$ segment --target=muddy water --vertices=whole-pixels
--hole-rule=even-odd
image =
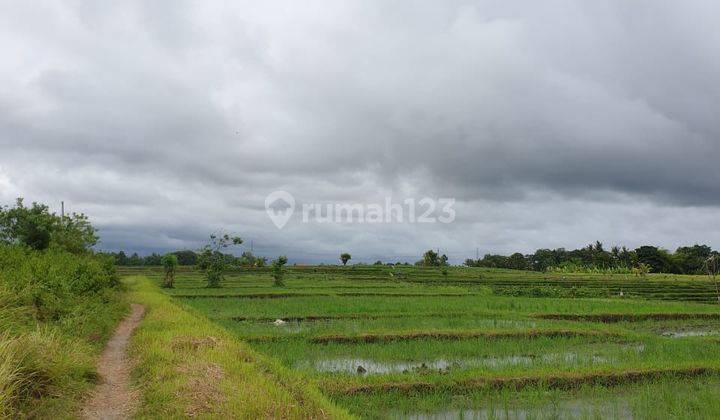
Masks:
[[[433,412],[412,412],[408,413],[394,412],[388,413],[388,417],[394,419],[428,420],[463,419],[516,419],[520,420],[531,419],[575,419],[582,418],[603,419],[607,418],[618,419],[632,419],[633,415],[627,403],[623,401],[607,401],[597,402],[590,400],[579,399],[562,401],[541,407],[529,407],[517,406],[467,409],[446,409]]]
[[[418,362],[394,361],[382,362],[369,359],[353,358],[322,359],[313,363],[307,362],[299,363],[298,368],[305,368],[310,367],[319,372],[369,374],[409,373],[411,372],[422,373],[441,372],[453,370],[462,370],[475,367],[483,367],[493,369],[499,369],[504,367],[517,366],[531,367],[536,364],[607,364],[614,361],[606,357],[595,355],[580,355],[576,353],[566,352],[568,353],[554,353],[537,356],[529,355],[517,355],[459,359],[452,360],[440,359]]]
[[[672,330],[661,331],[662,335],[666,337],[675,338],[694,337],[715,336],[720,335],[720,331],[704,330],[678,330],[670,331]]]

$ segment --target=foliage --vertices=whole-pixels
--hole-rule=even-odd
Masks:
[[[499,268],[557,272],[624,273],[632,273],[632,267],[638,267],[640,263],[647,265],[653,273],[704,274],[704,261],[713,253],[712,249],[706,245],[695,245],[687,247],[680,247],[673,253],[654,246],[646,245],[633,250],[624,247],[614,246],[608,251],[601,242],[597,241],[582,248],[574,250],[567,250],[563,248],[551,249],[538,249],[532,254],[524,256],[519,253],[515,253],[510,256],[487,254],[479,260],[466,259],[464,265],[471,267]]]
[[[274,286],[284,286],[284,280],[283,282],[284,272],[284,266],[287,262],[287,256],[279,256],[277,259],[272,261],[272,276],[274,280]]]
[[[341,253],[340,258],[341,261],[344,266],[348,263],[347,262],[351,259],[351,254],[347,253]]]
[[[183,250],[179,251],[175,251],[174,254],[178,257],[178,261],[179,265],[184,266],[191,266],[197,264],[198,255],[194,251],[190,250]]]
[[[77,254],[88,252],[97,242],[98,238],[95,229],[84,214],[73,213],[69,215],[59,216],[50,212],[47,205],[33,202],[29,208],[25,206],[22,198],[18,198],[14,207],[0,207],[0,242],[23,245],[35,250],[44,250],[52,246]]]
[[[163,266],[165,278],[164,277],[163,288],[174,288],[174,282],[175,272],[178,265],[178,258],[176,254],[170,253],[165,255],[161,258],[161,262]]]
[[[199,251],[198,267],[205,271],[207,282],[207,287],[213,288],[220,287],[224,277],[223,275],[224,271],[229,264],[228,258],[221,251],[233,245],[239,245],[243,242],[241,238],[236,236],[231,236],[225,232],[221,234],[214,234],[210,235],[208,244]]]
[[[642,277],[646,277],[652,269],[650,265],[640,262],[639,262],[636,267],[632,267],[632,272],[635,276]]]
[[[267,263],[267,257],[258,257],[253,254],[249,251],[244,251],[238,259],[235,259],[234,264],[244,267],[264,267]]]
[[[116,253],[110,253],[115,259],[117,265],[122,266],[158,266],[162,265],[161,259],[162,255],[155,253],[143,257],[134,252],[129,258],[124,250]],[[243,251],[240,257],[235,257],[234,255],[223,253],[223,258],[227,261],[227,266],[244,267],[266,267],[268,258],[257,256],[248,251]],[[178,266],[192,266],[199,263],[199,258],[198,254],[191,250],[173,251],[172,253],[178,257]]]
[[[143,392],[136,418],[162,419],[196,417],[209,418],[345,419],[351,417],[332,403],[305,377],[283,366],[275,360],[256,351],[223,327],[172,299],[143,277],[133,277],[125,280],[131,289],[131,298],[148,309],[143,321],[131,338],[129,353],[139,362],[134,364],[133,377]]]
[[[717,277],[720,272],[720,254],[714,253],[706,259],[704,265],[705,270],[712,280],[715,285],[718,303],[720,303],[720,286],[718,283]]]
[[[431,249],[423,253],[423,259],[417,263],[419,265],[429,267],[433,267],[448,266],[448,257],[445,255],[439,255],[439,253]]]
[[[54,246],[42,252],[25,246],[0,244],[0,350],[0,417],[26,418],[45,418],[58,412],[73,412],[83,393],[94,384],[95,371],[93,358],[125,309],[116,292],[118,282],[112,258],[108,256],[85,253],[77,255]]]

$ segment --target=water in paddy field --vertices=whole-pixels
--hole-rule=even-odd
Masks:
[[[366,326],[376,320],[383,320],[383,317],[380,316],[376,318],[362,319],[345,318],[331,319],[301,319],[277,318],[289,324],[295,324],[299,325],[304,323],[321,324],[331,324],[335,323],[349,325]],[[500,327],[537,328],[538,322],[531,320],[516,320],[504,319],[489,318],[485,319],[474,319],[470,324],[476,327],[491,327],[495,328]],[[392,320],[397,319],[396,323],[401,324],[407,322],[401,318],[395,316],[386,318]],[[287,324],[275,324],[276,321],[263,321],[259,323],[272,324],[279,327]],[[462,319],[462,317],[455,318],[452,317],[448,318],[451,321],[458,319]],[[436,318],[442,319],[447,317],[439,314]],[[391,321],[384,320],[383,323],[386,324]],[[255,321],[242,321],[245,322],[257,322]]]
[[[604,419],[608,418],[615,419],[632,419],[633,415],[627,402],[623,401],[606,401],[598,402],[586,399],[560,401],[540,407],[524,407],[520,405],[512,406],[473,408],[475,409],[444,409],[432,412],[393,412],[387,414],[390,419],[428,420],[487,419],[511,419],[515,420],[536,419]]]
[[[536,364],[562,363],[567,364],[605,364],[613,362],[610,358],[594,355],[580,355],[576,353],[566,352],[568,353],[554,353],[537,356],[523,355],[497,356],[478,358],[458,359],[454,360],[442,359],[420,362],[411,362],[399,361],[381,362],[369,359],[353,358],[322,359],[315,362],[311,365],[313,369],[319,372],[346,373],[351,373],[367,375],[372,374],[443,372],[454,370],[462,370],[475,367],[483,367],[494,369],[512,366],[521,366],[530,367]],[[299,368],[307,367],[311,363],[305,362],[298,365]]]
[[[666,337],[677,338],[692,337],[696,337],[715,336],[720,335],[720,331],[706,330],[676,330],[674,331],[662,331],[661,334]]]

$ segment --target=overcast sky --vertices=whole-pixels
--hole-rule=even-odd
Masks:
[[[0,3],[0,203],[9,204],[18,196],[45,202],[58,211],[61,199],[71,211],[86,212],[101,232],[101,249],[147,252],[198,247],[211,231],[223,228],[239,234],[262,255],[286,254],[294,261],[335,260],[340,251],[349,251],[356,260],[416,260],[427,248],[439,248],[457,262],[480,253],[531,252],[540,247],[579,247],[596,240],[633,247],[649,243],[673,249],[682,244],[705,243],[720,249],[720,3],[713,1],[368,1],[291,1],[184,2],[4,1]],[[417,224],[303,223],[298,213],[279,231],[265,212],[265,197],[276,189],[290,192],[298,203],[384,203],[386,196],[399,203],[408,198],[455,198],[456,222]]]

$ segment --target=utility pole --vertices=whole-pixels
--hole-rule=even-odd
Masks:
[[[252,254],[254,249],[253,244],[254,246],[253,241],[251,238],[251,252]]]
[[[64,201],[61,201],[61,216],[64,220]]]
[[[480,248],[476,247],[476,260],[479,260],[479,249]]]

